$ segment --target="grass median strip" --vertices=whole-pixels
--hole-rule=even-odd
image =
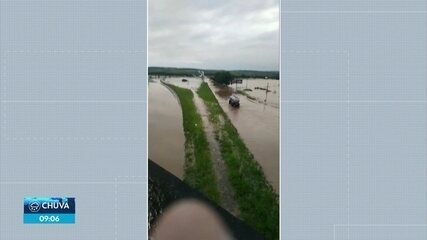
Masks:
[[[236,200],[239,206],[241,217],[244,221],[266,236],[267,239],[279,239],[279,209],[278,196],[266,179],[263,171],[261,167],[250,152],[239,135],[237,131],[219,104],[216,98],[207,84],[203,82],[197,93],[203,100],[208,110],[210,121],[214,124],[217,138],[220,144],[222,157],[226,164],[228,172],[229,180],[234,189]]]
[[[184,181],[204,194],[212,200],[218,203],[219,201],[219,193],[213,168],[213,164],[210,155],[209,145],[205,135],[201,117],[197,111],[196,107],[193,101],[193,93],[191,90],[178,87],[167,83],[162,83],[165,85],[175,93],[179,100],[182,109],[185,140],[185,158]]]

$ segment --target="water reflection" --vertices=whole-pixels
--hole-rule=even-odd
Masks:
[[[184,145],[185,141],[183,129],[182,111],[178,101],[170,91],[160,83],[159,79],[151,79],[149,83],[148,126],[148,140],[149,150],[148,152],[149,158],[178,177],[182,179],[184,167]]]

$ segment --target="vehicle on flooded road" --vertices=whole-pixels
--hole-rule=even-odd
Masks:
[[[229,104],[234,107],[240,107],[240,99],[235,95],[231,95],[233,96],[230,96],[229,100]]]

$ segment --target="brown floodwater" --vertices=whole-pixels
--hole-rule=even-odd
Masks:
[[[228,103],[228,97],[233,93],[233,89],[227,89],[216,87],[210,82],[210,87],[214,92],[220,104],[230,119],[233,124],[237,129],[241,137],[251,152],[262,167],[267,179],[278,193],[279,186],[279,96],[279,81],[275,80],[253,79],[247,80],[243,79],[243,84],[237,84],[237,90],[242,90],[247,87],[253,91],[245,91],[251,98],[238,94],[240,101],[240,108],[231,107]],[[272,92],[268,92],[266,97],[266,91],[255,89],[255,87],[259,87],[266,88],[268,81],[268,88]],[[235,88],[234,84],[231,88]]]
[[[260,103],[266,104],[274,107],[279,108],[280,99],[279,98],[280,88],[278,80],[266,79],[261,79],[243,79],[243,84],[237,84],[237,90],[244,91],[248,95],[254,100]],[[229,86],[234,90],[236,89],[236,83]],[[268,92],[265,90],[268,89]]]
[[[180,105],[178,101],[170,90],[160,83],[159,79],[152,79],[149,81],[148,112],[148,144],[149,150],[148,152],[149,158],[178,177],[182,179],[184,168],[184,147],[185,139],[184,135],[182,113]]]
[[[279,186],[279,80],[253,79],[243,79],[243,84],[238,84],[237,90],[251,89],[253,91],[245,91],[250,97],[238,94],[241,102],[241,108],[233,108],[228,103],[228,97],[233,93],[233,89],[223,89],[216,87],[209,83],[219,102],[251,152],[262,167],[267,179],[278,193]],[[149,155],[151,159],[169,171],[182,178],[184,163],[184,138],[182,122],[182,113],[178,102],[174,95],[164,86],[160,84],[160,79],[177,86],[191,89],[195,91],[200,85],[202,81],[200,78],[190,77],[162,77],[158,78],[152,78],[149,85]],[[267,88],[267,82],[270,92],[266,93],[266,91],[258,88]],[[186,78],[189,81],[181,81]],[[234,84],[231,88],[235,88]]]
[[[202,82],[202,80],[201,78],[191,77],[163,77],[162,80],[166,82],[182,88],[186,88],[191,89],[195,91],[198,89]],[[182,81],[185,80],[187,81]]]

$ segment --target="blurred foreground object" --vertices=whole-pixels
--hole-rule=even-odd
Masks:
[[[231,237],[227,239],[261,240],[265,239],[261,234],[246,224],[240,219],[235,217],[223,208],[209,199],[198,191],[194,189],[178,178],[149,159],[148,169],[149,175],[149,210],[148,218],[149,226],[149,235],[152,240],[159,240],[154,235],[166,214],[177,214],[174,216],[180,216],[177,223],[173,223],[174,226],[167,226],[172,228],[173,232],[176,227],[184,223],[188,225],[186,229],[200,228],[200,225],[205,228],[209,228],[213,227],[210,221],[205,222],[200,220],[197,226],[188,220],[192,218],[191,214],[200,208],[202,212],[207,211],[215,216],[213,221],[219,221],[224,228],[224,232],[228,232]],[[176,212],[168,213],[172,210],[172,206],[179,206],[182,202],[187,203],[194,207],[189,213],[185,213],[189,208],[185,206],[178,208],[180,215]],[[176,234],[173,239],[179,239]],[[198,238],[203,240],[209,238]],[[221,239],[217,237],[216,239]]]
[[[232,239],[226,229],[224,225],[216,213],[211,208],[199,201],[193,200],[183,200],[172,205],[160,218],[155,228],[152,236],[152,240],[197,240],[201,239],[208,240],[227,240]]]

